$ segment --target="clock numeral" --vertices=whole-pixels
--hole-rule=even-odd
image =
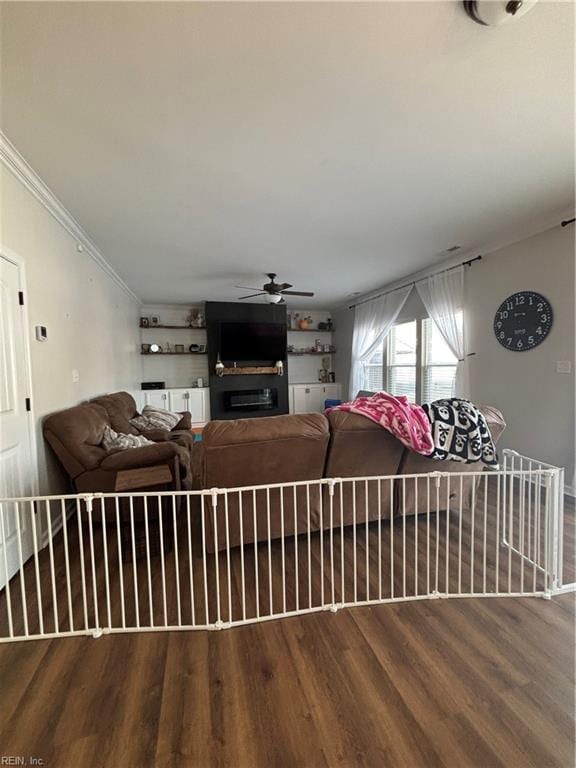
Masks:
[[[517,344],[516,345],[518,349],[522,349],[523,348],[523,344],[522,340],[518,340]]]
[[[508,317],[508,313],[507,311],[503,311],[501,312],[500,313],[500,319],[507,319]]]
[[[501,338],[501,339],[505,337],[505,333],[503,331],[499,334],[499,338]]]
[[[513,340],[511,337],[508,337],[507,340],[507,344],[510,345],[511,345],[511,344]]]
[[[529,296],[528,299],[529,306],[532,306],[533,304],[533,300],[532,296]]]
[[[499,321],[496,324],[496,326],[499,330],[502,326],[502,323],[503,322]]]
[[[542,335],[543,332],[541,327],[539,325],[536,330],[536,333],[540,335]]]
[[[543,302],[542,304],[541,302],[537,304],[537,311],[538,313],[542,312],[544,307]]]
[[[508,310],[512,310],[513,308],[513,303],[511,301],[507,301],[506,303],[506,307]]]
[[[525,303],[525,297],[520,295],[516,297],[515,302],[517,306],[522,305]]]
[[[534,343],[534,336],[530,335],[528,338],[528,343],[529,345],[533,345]]]
[[[546,314],[542,314],[540,318],[541,322],[546,323],[547,321],[547,316]]]

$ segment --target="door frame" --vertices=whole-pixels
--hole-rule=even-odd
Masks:
[[[31,407],[27,414],[27,424],[32,466],[31,471],[31,495],[39,496],[39,486],[37,440],[35,426],[35,400],[33,394],[33,385],[31,351],[30,344],[30,327],[28,311],[29,306],[25,262],[21,256],[6,246],[0,240],[0,258],[4,258],[18,268],[18,280],[19,290],[23,292],[25,298],[22,315],[22,321],[24,333],[23,348],[25,367],[25,384],[26,390],[23,396],[30,398]]]

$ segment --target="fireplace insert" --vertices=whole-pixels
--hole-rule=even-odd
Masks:
[[[224,392],[224,408],[226,412],[243,411],[249,411],[272,410],[278,407],[278,393],[276,388],[262,388],[264,389],[240,390],[232,390]]]

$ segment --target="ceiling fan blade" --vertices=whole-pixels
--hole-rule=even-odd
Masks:
[[[247,299],[250,298],[262,295],[263,295],[267,292],[258,292],[258,293],[247,295],[248,296],[239,297],[239,300]]]
[[[257,287],[251,286],[244,286],[236,285],[235,288],[242,289],[257,291],[259,291],[262,289]]]
[[[283,283],[282,284],[278,284],[276,287],[277,292],[281,292],[294,286],[291,285],[293,284]]]
[[[313,297],[315,293],[311,292],[293,291],[287,290],[283,290],[280,292],[284,295],[301,296],[309,297]]]

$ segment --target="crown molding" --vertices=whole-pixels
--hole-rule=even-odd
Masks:
[[[142,303],[139,297],[135,294],[107,261],[76,220],[22,156],[1,130],[0,133],[0,160],[71,236],[82,248],[82,252],[86,254],[132,299],[138,303]]]

